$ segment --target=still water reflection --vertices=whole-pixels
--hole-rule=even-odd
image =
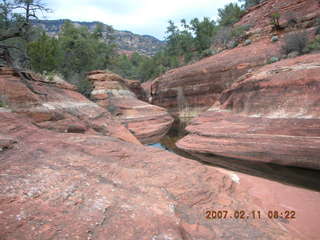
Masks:
[[[181,150],[176,147],[175,143],[187,134],[185,130],[186,123],[175,123],[167,135],[163,137],[159,143],[149,145],[151,146],[163,149],[177,154],[184,157],[205,163],[205,164],[221,168],[254,176],[260,177],[290,185],[315,190],[320,192],[320,171],[291,167],[282,166],[273,164],[253,162],[254,161],[248,161],[223,157],[210,154],[201,154],[189,153]]]

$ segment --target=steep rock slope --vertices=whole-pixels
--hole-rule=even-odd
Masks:
[[[229,87],[242,75],[255,70],[268,62],[272,56],[279,58],[282,56],[281,49],[284,37],[291,32],[296,31],[305,30],[312,35],[319,24],[320,14],[320,3],[316,0],[294,0],[290,1],[276,0],[268,0],[248,10],[237,25],[240,26],[250,26],[250,30],[246,33],[247,37],[252,40],[252,44],[248,46],[243,46],[243,44],[233,49],[229,49],[195,63],[172,70],[166,73],[153,81],[150,88],[149,84],[143,84],[151,96],[154,104],[167,108],[169,112],[181,117],[186,115],[193,116],[207,109],[216,102],[221,92]],[[284,29],[278,32],[272,31],[271,16],[275,12],[280,13],[280,24]],[[278,35],[279,39],[278,43],[271,43],[271,37],[274,33]]]
[[[289,30],[293,28],[307,28],[312,27],[316,25],[320,14],[320,2],[317,0],[291,0],[287,1],[279,0],[267,0],[249,9],[241,19],[236,25],[248,25],[251,27],[249,33],[255,35],[259,36],[264,35],[269,35],[272,30],[272,25],[270,20],[271,14],[275,12],[279,13],[280,17],[280,26]]]
[[[224,156],[257,161],[268,162],[286,165],[320,169],[320,98],[319,94],[320,88],[320,54],[312,54],[282,61],[262,68],[255,72],[243,76],[220,96],[219,103],[210,108],[206,113],[195,119],[187,128],[190,134],[178,142],[177,146],[185,150],[206,153],[211,153]]]
[[[109,110],[114,116],[118,117],[125,126],[143,143],[153,143],[159,141],[167,132],[171,126],[173,119],[167,112],[166,110],[160,107],[152,105],[137,99],[136,95],[130,89],[135,89],[135,82],[130,80],[126,80],[113,73],[102,71],[94,71],[88,74],[88,79],[92,82],[94,87],[90,97],[101,106]]]
[[[195,115],[205,110],[215,103],[222,91],[226,89],[240,76],[248,72],[248,70],[262,65],[273,56],[279,56],[280,43],[270,44],[270,39],[265,39],[248,46],[239,47],[231,50],[227,50],[213,56],[209,57],[190,65],[171,70],[153,81],[151,87],[152,103],[166,108],[168,111],[177,116],[183,116],[185,111]]]
[[[108,239],[112,240],[155,239],[189,240],[194,239],[212,240],[239,239],[283,240],[294,239],[316,240],[320,233],[317,223],[320,197],[319,193],[248,176],[219,170],[159,149],[125,142],[112,137],[88,134],[68,133],[61,133],[38,128],[27,118],[0,108],[0,143],[7,140],[8,146],[0,151],[0,240],[17,239],[22,240],[33,239],[52,240],[73,239]],[[282,211],[296,211],[296,219],[275,220],[267,217],[268,211],[275,209]],[[235,210],[244,210],[249,215],[253,209],[261,211],[261,219],[232,219]],[[228,219],[206,219],[206,210],[229,210]]]
[[[32,92],[21,80],[19,75],[12,68],[0,67],[0,101],[3,105],[7,106],[14,112],[31,118],[35,125],[39,127],[48,129],[59,132],[78,133],[86,133],[102,135],[113,136],[129,142],[139,143],[139,141],[123,126],[116,121],[109,112],[87,99],[79,93],[75,91],[75,86],[67,83],[61,79],[57,78],[51,80],[45,79],[30,73],[23,73],[28,80],[27,81],[39,94]]]

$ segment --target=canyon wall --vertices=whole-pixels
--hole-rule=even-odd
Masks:
[[[252,44],[246,46],[242,43],[237,47],[233,49],[228,49],[213,56],[206,58],[195,63],[171,70],[153,81],[152,83],[144,84],[144,86],[150,94],[153,103],[166,108],[169,112],[178,117],[182,117],[186,115],[193,116],[207,109],[216,102],[222,92],[231,86],[239,77],[260,67],[268,63],[272,57],[283,58],[283,54],[281,51],[285,36],[291,32],[304,30],[311,35],[314,34],[316,26],[319,26],[320,8],[319,1],[313,0],[294,0],[290,1],[268,0],[248,10],[236,26],[249,26],[250,28],[246,33],[246,37],[251,40]],[[273,12],[280,12],[280,24],[283,29],[278,32],[272,31],[272,26],[270,17]],[[271,37],[276,34],[280,40],[277,42],[272,42]]]
[[[319,94],[320,88],[320,54],[311,54],[264,66],[259,70],[243,76],[228,89],[223,92],[219,98],[219,102],[193,121],[187,128],[190,134],[178,142],[177,146],[182,149],[194,152],[209,153],[240,159],[317,169],[320,169],[320,163],[319,159],[320,151],[320,98]]]

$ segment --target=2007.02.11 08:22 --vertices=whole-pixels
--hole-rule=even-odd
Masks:
[[[210,220],[219,219],[261,219],[262,217],[261,211],[257,210],[251,211],[237,210],[233,211],[225,210],[207,210],[206,209],[205,214],[206,219]],[[294,211],[290,211],[286,210],[286,211],[271,210],[267,212],[267,217],[270,219],[277,219],[281,218],[286,219],[295,219],[296,212]]]

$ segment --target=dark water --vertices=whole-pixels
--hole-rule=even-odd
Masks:
[[[176,147],[175,143],[187,134],[185,130],[186,124],[176,122],[167,134],[167,135],[163,137],[159,143],[149,145],[151,146],[163,149],[184,157],[202,162],[207,165],[218,167],[233,171],[264,178],[286,184],[318,191],[320,192],[320,171],[293,167],[289,167],[272,164],[249,161],[218,156],[210,154],[199,154],[189,153],[181,150]]]

